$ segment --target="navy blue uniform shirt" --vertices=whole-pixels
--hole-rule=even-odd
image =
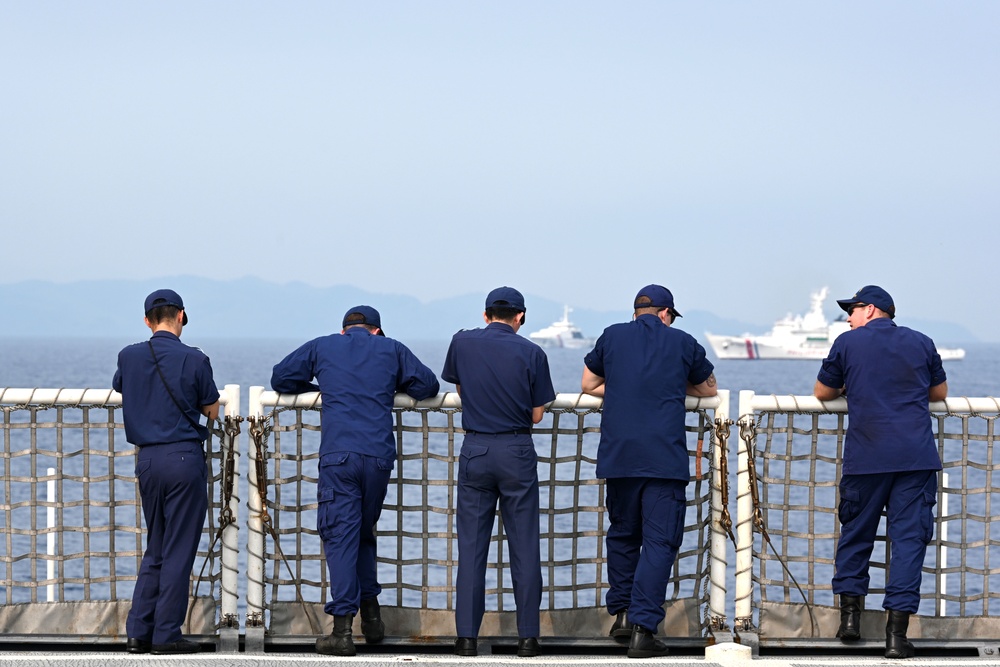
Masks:
[[[350,452],[396,460],[396,447],[393,433],[392,410],[395,393],[404,392],[419,401],[434,396],[439,392],[439,383],[431,370],[419,361],[405,345],[393,339],[372,334],[363,326],[350,327],[342,334],[333,334],[307,342],[274,366],[271,381],[272,389],[280,393],[293,394],[320,391],[322,396],[321,455],[337,452]],[[319,385],[310,383],[315,378]]]
[[[176,335],[167,331],[157,331],[150,339],[161,370],[174,396],[184,411],[178,410],[158,372],[147,342],[136,343],[121,350],[118,356],[118,366],[112,382],[112,387],[123,395],[123,416],[127,441],[138,446],[192,441],[202,443],[210,436],[208,428],[200,424],[202,406],[213,404],[221,398],[215,384],[209,358],[196,348],[185,345]]]
[[[714,370],[713,364],[707,360],[704,348],[687,332],[664,325],[656,315],[644,314],[627,323],[616,324],[606,328],[585,360],[588,370],[605,379],[605,390],[596,475],[601,478],[643,477],[689,481],[689,460],[685,427],[685,404],[687,384],[698,385],[707,380]]]
[[[846,387],[848,407],[848,427],[844,447],[843,474],[862,474],[941,469],[941,462],[933,438],[929,408],[929,389],[947,380],[940,357],[932,340],[922,333],[897,325],[889,318],[876,318],[837,337],[818,374],[818,382],[835,389]]]
[[[500,322],[491,322],[484,328],[459,331],[454,335],[448,350],[441,379],[461,386],[462,403],[462,426],[464,430],[485,433],[501,433],[532,428],[532,409],[550,403],[555,397],[546,355],[538,345],[516,334],[510,325]]]

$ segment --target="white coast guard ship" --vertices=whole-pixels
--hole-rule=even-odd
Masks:
[[[569,319],[569,314],[572,310],[568,305],[564,307],[563,318],[540,330],[529,334],[529,338],[537,344],[543,347],[588,348],[593,346],[596,339],[585,336]]]
[[[821,360],[827,356],[834,340],[851,327],[843,316],[831,323],[827,321],[823,311],[823,304],[828,294],[828,288],[824,287],[811,294],[811,309],[804,315],[787,315],[775,323],[771,331],[762,335],[744,334],[740,336],[714,335],[706,331],[708,342],[719,359],[798,359]],[[966,354],[963,348],[939,348],[938,352],[943,360],[962,360]]]

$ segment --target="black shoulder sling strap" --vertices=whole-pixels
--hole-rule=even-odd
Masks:
[[[190,423],[198,430],[202,426],[199,422],[191,418],[190,414],[182,407],[172,391],[159,365],[151,340],[147,341],[155,365],[159,375],[170,397],[176,406]]]

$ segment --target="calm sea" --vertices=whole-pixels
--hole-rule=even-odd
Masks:
[[[0,338],[0,387],[27,387],[108,388],[115,370],[118,351],[127,344],[145,339],[79,338]],[[227,384],[238,384],[243,388],[244,404],[249,386],[260,385],[268,388],[272,366],[304,341],[275,339],[201,339],[192,335],[183,337],[184,342],[200,347],[211,358],[217,384],[220,388]],[[769,394],[811,395],[820,362],[793,360],[716,360],[716,374],[720,388],[732,390],[735,410],[736,392],[743,389]],[[1000,396],[1000,344],[971,344],[965,346],[967,353],[965,360],[945,363],[951,396]],[[585,349],[547,349],[553,380],[557,393],[579,393]],[[421,360],[437,373],[441,370],[448,344],[447,340],[434,341],[404,341]],[[451,390],[451,385],[443,385],[442,390]]]

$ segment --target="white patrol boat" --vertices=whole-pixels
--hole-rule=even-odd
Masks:
[[[762,335],[744,334],[740,336],[714,335],[706,331],[708,341],[718,359],[797,359],[820,360],[827,356],[834,340],[851,327],[843,316],[832,322],[828,322],[823,311],[823,304],[828,294],[828,288],[824,287],[811,294],[811,309],[804,315],[787,315],[775,323],[771,331]],[[962,360],[966,354],[963,348],[939,348],[938,352],[943,360]]]
[[[585,336],[569,319],[569,314],[572,310],[567,304],[564,308],[563,318],[540,330],[529,334],[530,340],[543,347],[588,348],[593,346],[596,339]]]

